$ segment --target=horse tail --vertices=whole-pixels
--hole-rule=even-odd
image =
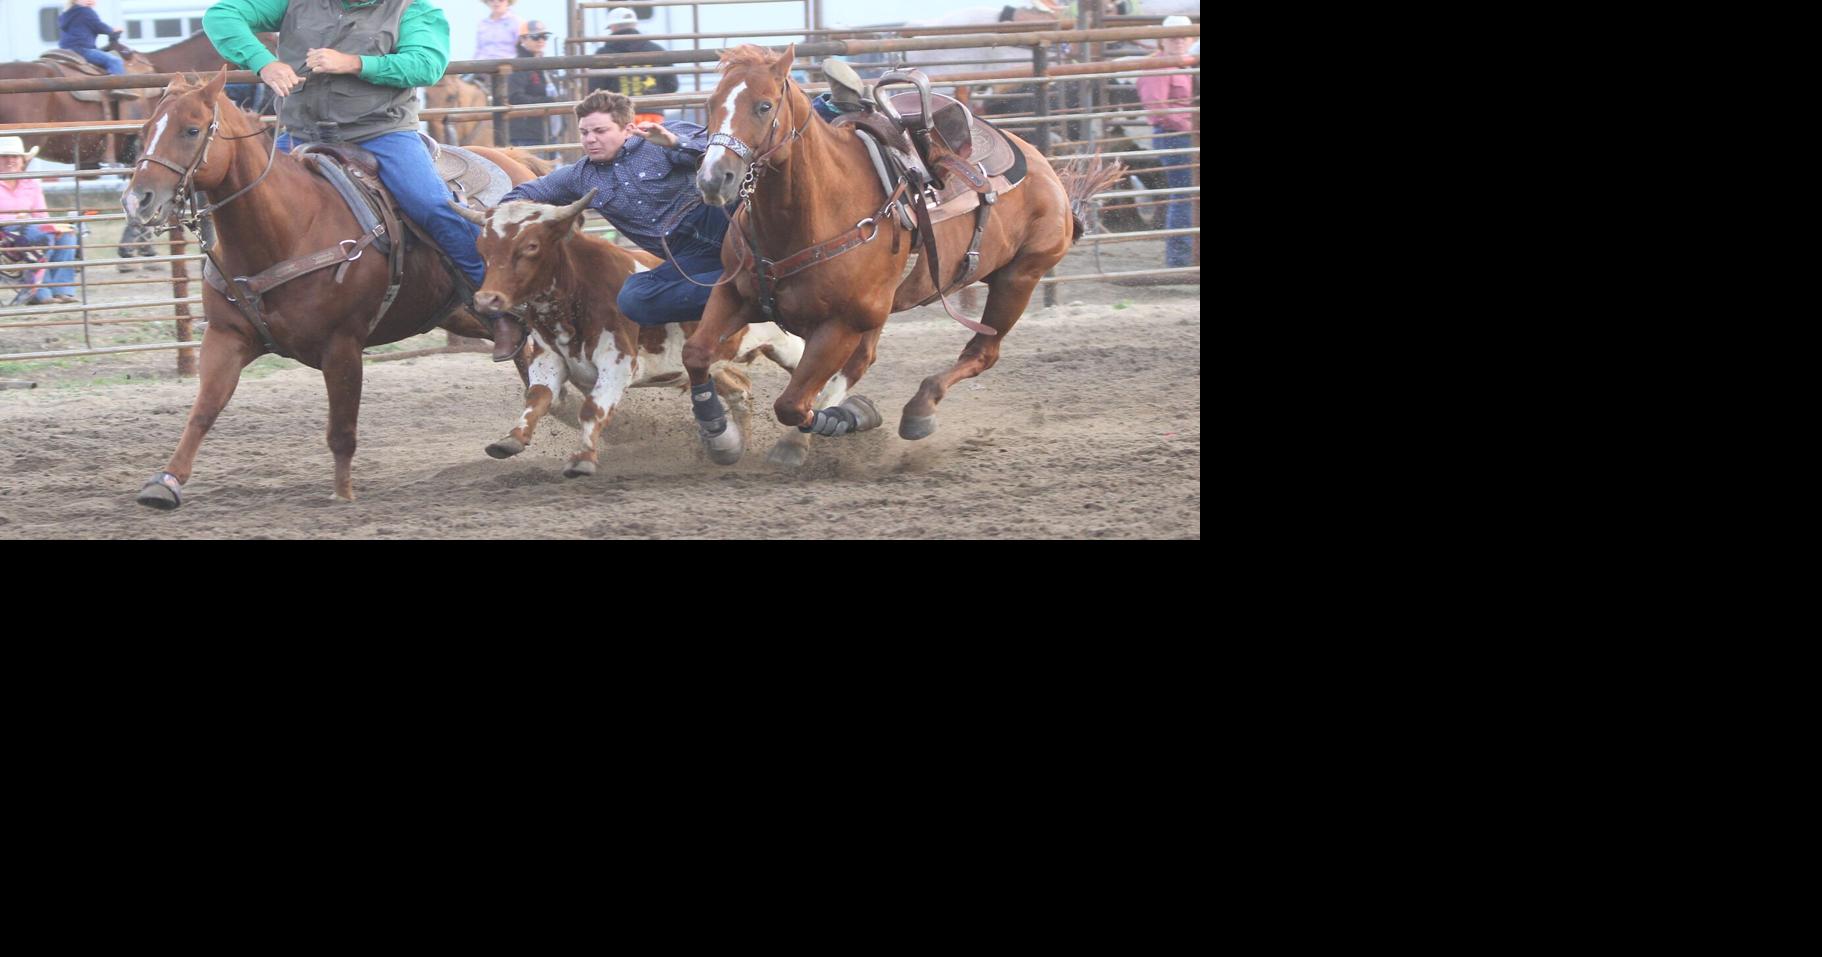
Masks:
[[[1126,164],[1116,161],[1105,161],[1097,151],[1093,156],[1073,159],[1058,172],[1069,199],[1073,223],[1072,242],[1080,239],[1084,233],[1092,197],[1123,177],[1127,170]]]

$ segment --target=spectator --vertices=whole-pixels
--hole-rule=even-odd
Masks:
[[[1191,146],[1192,117],[1190,113],[1169,111],[1168,107],[1193,106],[1195,98],[1190,76],[1180,75],[1141,76],[1137,81],[1140,100],[1150,113],[1153,132],[1151,143],[1153,150],[1186,149]],[[1195,154],[1184,153],[1159,157],[1158,161],[1165,170],[1168,189],[1191,187],[1193,178],[1189,167],[1195,160]],[[1193,236],[1170,236],[1166,242],[1166,266],[1171,268],[1192,266]],[[1193,224],[1192,200],[1184,198],[1170,200],[1166,206],[1165,229],[1187,229]],[[1181,37],[1159,40],[1162,55],[1179,57],[1187,54],[1191,38]],[[1192,25],[1187,16],[1167,16],[1162,25],[1168,27]]]
[[[49,285],[25,286],[11,304],[47,305],[53,302],[70,303],[78,300],[68,292],[74,280],[73,268],[54,264],[72,261],[76,255],[76,236],[69,227],[56,224],[35,224],[3,227],[8,239],[17,245],[54,247],[44,259],[53,265],[38,281]],[[49,217],[40,179],[33,178],[0,180],[0,221],[40,219]],[[0,174],[23,173],[39,148],[26,151],[19,136],[0,137]]]
[[[481,20],[478,26],[474,59],[511,59],[517,55],[515,50],[519,37],[526,32],[526,25],[508,11],[518,0],[482,0],[490,8],[490,16]]]
[[[125,66],[121,54],[128,52],[120,43],[121,31],[104,24],[92,9],[98,0],[67,0],[68,8],[57,18],[60,34],[59,47],[78,53],[89,62],[105,69],[112,75],[125,75]],[[98,35],[108,35],[113,53],[98,50],[95,40]]]
[[[610,33],[616,37],[603,43],[595,52],[599,55],[651,52],[668,52],[655,42],[641,38],[636,27],[636,15],[632,9],[618,6],[609,12],[607,22]],[[626,75],[598,77],[590,81],[590,91],[604,90],[630,97],[677,93],[678,81],[675,74],[656,74],[652,75]]]
[[[550,103],[556,100],[555,84],[547,71],[529,66],[516,66],[510,80],[510,98],[513,105]],[[549,116],[536,116],[510,119],[509,138],[513,146],[531,146],[548,145],[551,141]],[[518,58],[536,58],[544,56],[553,35],[542,22],[534,20],[527,23],[527,31],[518,43],[517,54]]]

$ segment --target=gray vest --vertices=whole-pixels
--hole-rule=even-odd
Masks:
[[[419,129],[414,90],[375,85],[354,74],[310,74],[301,88],[281,101],[280,118],[299,142],[320,142],[319,122],[337,123],[342,141],[358,142],[391,132]],[[290,0],[281,28],[277,56],[301,75],[309,49],[326,48],[357,56],[389,55],[397,50],[400,20],[413,0],[352,0],[345,10],[343,0]]]

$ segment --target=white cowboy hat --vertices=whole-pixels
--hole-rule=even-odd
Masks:
[[[22,156],[28,164],[38,155],[40,148],[35,146],[29,151],[25,150],[22,138],[17,136],[0,137],[0,156]]]
[[[623,7],[616,7],[609,11],[606,22],[609,27],[621,24],[631,24],[637,21],[637,15],[631,8]]]
[[[1174,27],[1191,26],[1192,22],[1189,17],[1181,15],[1173,15],[1165,17],[1161,25],[1162,27]]]
[[[1063,5],[1057,0],[1028,0],[1028,8],[1038,10],[1054,14],[1060,13]]]

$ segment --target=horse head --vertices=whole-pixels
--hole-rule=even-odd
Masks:
[[[709,147],[698,170],[696,185],[707,203],[724,206],[735,199],[746,173],[761,161],[774,168],[789,160],[789,148],[813,114],[807,96],[789,79],[795,51],[794,44],[775,56],[759,46],[743,45],[722,53],[721,66],[724,75],[709,101]]]
[[[242,115],[223,95],[227,72],[225,68],[205,83],[180,77],[166,88],[140,132],[140,142],[145,144],[122,201],[129,222],[145,227],[166,222],[176,210],[184,194],[196,189],[218,188],[232,165],[232,147],[209,155],[224,117]]]

